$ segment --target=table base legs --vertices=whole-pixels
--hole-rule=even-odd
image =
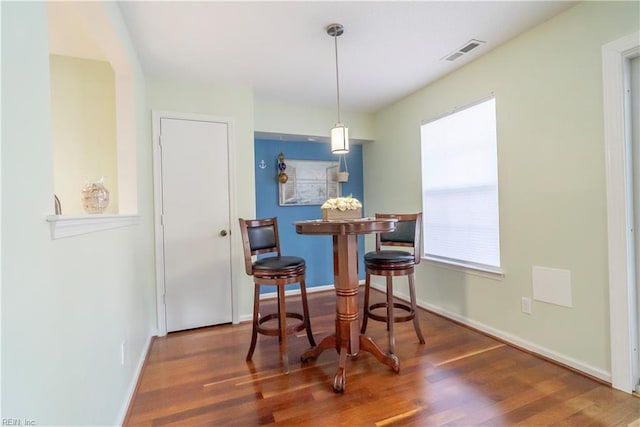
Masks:
[[[316,358],[325,350],[333,348],[339,353],[339,365],[333,381],[333,392],[340,393],[344,392],[346,377],[346,368],[347,356],[355,357],[359,353],[349,354],[348,341],[343,341],[342,343],[338,342],[335,333],[326,337],[316,346],[309,349],[302,354],[301,359],[303,363]],[[399,373],[399,361],[396,355],[392,354],[385,354],[375,343],[370,337],[363,335],[359,335],[359,346],[361,350],[370,353],[380,362],[388,366],[395,372]]]

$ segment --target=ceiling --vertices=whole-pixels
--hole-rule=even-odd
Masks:
[[[194,81],[253,87],[256,98],[319,107],[335,107],[336,95],[334,39],[325,32],[326,25],[336,22],[344,25],[344,33],[338,40],[341,105],[343,110],[371,112],[390,104],[486,53],[512,38],[574,5],[567,1],[376,1],[307,1],[259,2],[123,1],[119,5],[147,78],[187,79]],[[474,39],[486,42],[454,61],[442,60]]]
[[[510,39],[572,6],[576,2],[558,1],[376,1],[340,1],[228,2],[134,1],[119,4],[147,77],[156,78],[173,78],[252,86],[257,98],[321,107],[335,107],[336,96],[334,40],[324,31],[327,25],[336,22],[344,25],[345,31],[338,41],[341,106],[344,110],[371,112],[396,101],[487,52]],[[452,62],[441,59],[464,45],[472,38],[486,42],[467,54]]]

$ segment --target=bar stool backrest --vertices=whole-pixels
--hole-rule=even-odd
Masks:
[[[245,264],[247,275],[253,275],[253,267],[252,257],[259,254],[270,253],[275,252],[277,256],[281,256],[281,252],[279,239],[277,217],[270,218],[249,220],[239,219],[245,257]]]
[[[394,218],[398,220],[396,224],[396,229],[391,232],[376,234],[376,251],[380,251],[382,246],[401,246],[413,248],[414,260],[415,264],[420,263],[420,237],[421,231],[422,213],[410,214],[386,214],[376,213],[376,218]]]

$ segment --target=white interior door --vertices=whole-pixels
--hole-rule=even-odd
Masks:
[[[219,122],[160,118],[160,129],[162,204],[162,232],[163,240],[166,323],[168,332],[231,322],[232,313],[231,273],[228,162],[228,124]]]

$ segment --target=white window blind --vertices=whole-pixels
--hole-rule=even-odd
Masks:
[[[500,248],[499,227],[495,98],[491,97],[452,113],[421,125],[423,211],[424,215],[424,257],[460,265],[492,271],[500,271]]]

